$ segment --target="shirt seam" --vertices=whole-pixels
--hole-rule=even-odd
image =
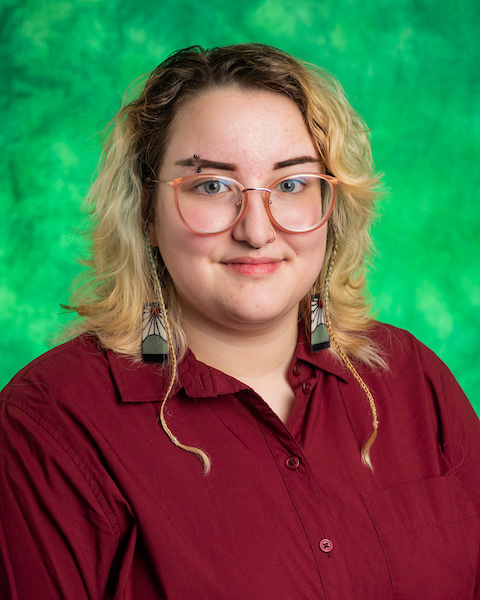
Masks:
[[[18,409],[44,430],[69,458],[86,483],[99,504],[105,517],[108,522],[117,541],[120,539],[121,529],[118,519],[100,488],[93,473],[84,460],[80,453],[76,451],[74,447],[70,445],[68,441],[63,434],[49,421],[34,411],[28,405],[13,399],[0,401],[0,407],[2,403],[13,406]]]

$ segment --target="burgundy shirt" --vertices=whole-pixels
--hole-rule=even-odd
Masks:
[[[167,421],[181,442],[203,448],[212,459],[212,472],[204,477],[199,459],[175,447],[161,429],[156,416],[167,384],[157,365],[135,364],[128,358],[98,348],[93,338],[80,337],[47,353],[20,372],[2,393],[0,439],[0,587],[3,600],[101,600],[105,598],[128,600],[300,600],[479,599],[480,422],[449,371],[436,356],[407,332],[379,324],[373,334],[383,347],[391,368],[387,374],[361,368],[361,374],[377,402],[380,427],[372,454],[373,474],[360,462],[360,446],[370,434],[372,418],[367,399],[356,380],[326,351],[311,354],[303,332],[288,374],[297,399],[285,426],[257,394],[240,382],[199,362],[189,352],[180,367],[179,384],[167,405]]]

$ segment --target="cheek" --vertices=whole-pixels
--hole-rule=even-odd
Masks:
[[[325,255],[327,236],[327,223],[319,229],[307,234],[299,234],[296,249],[298,255],[302,257],[305,268],[310,271],[316,273],[317,276],[322,267]]]
[[[158,198],[155,213],[155,222],[154,226],[156,243],[168,269],[167,263],[172,255],[174,257],[183,246],[183,238],[187,230],[183,224],[176,211],[173,198]]]
[[[172,223],[163,223],[161,227],[157,227],[157,235],[159,243],[159,249],[166,267],[178,291],[183,290],[187,287],[195,288],[206,274],[208,269],[209,257],[215,248],[215,240],[206,236],[201,236],[192,232],[182,224],[177,215],[177,221]]]

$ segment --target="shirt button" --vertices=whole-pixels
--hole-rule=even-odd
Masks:
[[[307,381],[308,382],[304,382],[302,386],[303,392],[306,394],[312,391],[312,387],[311,383]]]
[[[322,552],[329,553],[333,548],[333,544],[331,540],[324,538],[326,539],[322,539],[319,543],[319,547]]]
[[[300,463],[298,457],[293,456],[288,458],[287,458],[285,463],[287,468],[291,470],[294,470],[298,468]]]
[[[299,364],[295,364],[293,369],[293,373],[295,376],[299,376],[300,375],[302,371],[302,367]]]

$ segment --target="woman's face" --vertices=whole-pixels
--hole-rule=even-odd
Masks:
[[[158,246],[176,289],[186,324],[201,328],[210,327],[223,331],[260,329],[298,320],[298,303],[308,293],[322,266],[326,245],[327,225],[309,233],[295,234],[284,232],[274,227],[266,212],[261,191],[248,192],[248,206],[244,218],[230,231],[215,235],[201,235],[188,229],[178,216],[174,201],[174,190],[168,185],[159,184],[151,243]],[[298,173],[323,173],[323,168],[300,112],[295,103],[283,95],[265,91],[247,91],[234,88],[222,88],[194,98],[180,109],[172,123],[170,139],[158,179],[166,181],[197,173],[198,165],[193,158],[214,163],[210,166],[203,164],[201,173],[221,175],[236,179],[246,188],[267,187],[277,179]]]

